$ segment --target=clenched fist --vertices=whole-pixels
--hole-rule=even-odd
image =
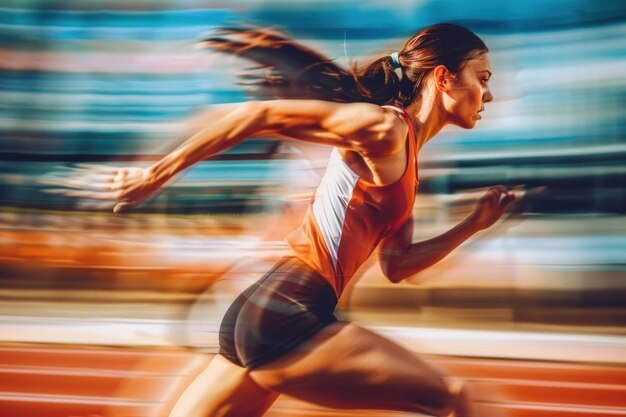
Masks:
[[[493,225],[503,214],[511,202],[515,200],[515,195],[503,186],[496,186],[490,188],[479,200],[474,210],[467,220],[478,230],[483,230]]]

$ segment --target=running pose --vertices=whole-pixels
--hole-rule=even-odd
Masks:
[[[273,30],[222,30],[201,45],[257,61],[268,71],[256,81],[259,91],[281,99],[230,105],[207,113],[201,121],[202,127],[180,147],[149,168],[109,169],[100,197],[115,200],[115,213],[146,199],[181,170],[257,135],[310,142],[334,147],[326,171],[313,197],[301,226],[288,237],[289,253],[236,299],[224,317],[220,331],[220,352],[179,399],[170,416],[262,416],[281,393],[325,406],[347,409],[383,409],[416,412],[434,416],[470,416],[469,403],[462,384],[439,373],[409,350],[354,323],[339,321],[332,315],[338,298],[356,271],[377,247],[382,270],[391,282],[399,282],[438,262],[473,234],[496,223],[515,196],[501,185],[489,189],[466,219],[446,233],[425,241],[412,243],[412,210],[418,183],[417,156],[422,146],[448,124],[471,130],[480,119],[486,103],[493,100],[488,84],[491,73],[488,49],[480,38],[464,27],[442,23],[425,28],[410,38],[399,51],[382,56],[362,68],[344,69],[327,58]]]

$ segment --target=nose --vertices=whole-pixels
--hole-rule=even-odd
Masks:
[[[489,88],[488,87],[483,95],[483,102],[485,102],[485,103],[493,101],[493,96]]]

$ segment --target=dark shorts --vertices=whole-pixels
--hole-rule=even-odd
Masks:
[[[253,369],[268,363],[300,345],[327,325],[337,321],[333,313],[337,303],[337,299],[333,289],[323,277],[298,258],[294,257],[284,257],[272,269],[242,293],[229,308],[222,321],[219,337],[219,353],[235,364]]]

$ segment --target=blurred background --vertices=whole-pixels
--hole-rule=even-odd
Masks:
[[[626,9],[622,1],[558,0],[528,1],[462,0],[282,0],[216,1],[194,0],[3,0],[0,6],[0,352],[0,415],[166,415],[177,394],[216,350],[217,331],[223,312],[239,291],[261,276],[285,249],[284,236],[296,226],[323,170],[329,149],[260,137],[187,169],[155,198],[125,214],[112,215],[112,207],[56,193],[51,185],[85,163],[109,166],[148,166],[187,139],[210,106],[253,99],[236,75],[252,64],[193,47],[214,28],[243,23],[276,27],[342,63],[361,62],[398,50],[409,36],[424,26],[443,21],[464,24],[482,37],[491,50],[493,101],[474,130],[444,129],[420,154],[420,187],[415,208],[415,240],[432,237],[466,217],[483,189],[494,184],[523,185],[531,191],[498,226],[477,236],[440,264],[400,284],[387,283],[374,261],[365,265],[341,299],[337,315],[373,328],[432,358],[445,369],[474,381],[481,401],[520,416],[626,415],[625,393],[626,195]],[[519,384],[497,395],[487,378],[514,378]],[[343,415],[299,403],[295,406],[320,415]],[[271,415],[289,415],[291,403],[278,403]]]

